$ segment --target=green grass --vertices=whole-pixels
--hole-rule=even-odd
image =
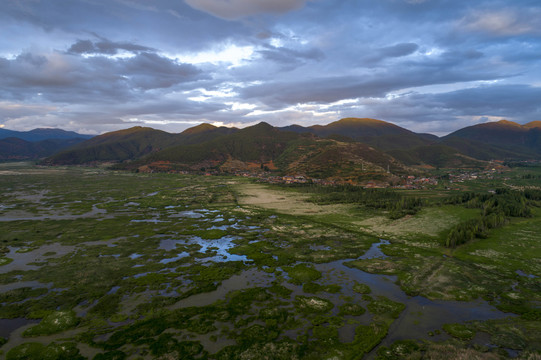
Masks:
[[[312,266],[309,266],[305,264],[299,264],[292,267],[285,267],[284,269],[288,274],[291,279],[291,282],[295,284],[300,284],[314,281],[320,279],[322,275],[319,271],[315,270]]]
[[[39,324],[28,329],[24,331],[23,336],[27,337],[31,337],[43,335],[49,335],[61,332],[74,327],[78,324],[80,320],[76,316],[75,312],[71,311],[57,311],[51,313],[47,315],[41,320]]]
[[[443,330],[444,330],[450,335],[461,340],[471,340],[475,334],[475,332],[471,330],[468,326],[461,324],[447,324],[443,325]]]
[[[429,205],[413,216],[390,221],[382,211],[354,206],[339,207],[337,213],[295,216],[237,204],[238,188],[246,179],[155,174],[148,175],[81,168],[33,168],[26,165],[15,168],[22,174],[0,177],[0,200],[5,206],[0,217],[23,212],[35,216],[54,216],[49,219],[3,222],[0,237],[0,259],[21,259],[31,251],[42,254],[26,269],[0,273],[0,284],[11,286],[27,281],[33,283],[0,294],[0,319],[29,318],[42,319],[23,334],[36,342],[17,345],[26,339],[10,339],[3,347],[7,358],[36,358],[34,354],[61,354],[58,343],[76,360],[80,355],[70,344],[76,344],[103,359],[177,357],[184,353],[197,358],[249,358],[264,353],[278,359],[356,358],[374,348],[386,335],[392,323],[402,314],[403,305],[378,296],[378,291],[337,272],[318,271],[320,264],[347,259],[357,259],[380,237],[392,240],[381,248],[388,258],[350,261],[349,265],[372,273],[397,275],[397,283],[409,294],[439,299],[468,300],[482,297],[504,310],[520,315],[512,319],[464,324],[470,331],[488,333],[496,346],[527,352],[539,351],[540,295],[538,230],[541,226],[541,209],[535,208],[533,218],[515,219],[501,229],[494,229],[486,239],[478,239],[450,251],[441,245],[446,230],[480,211],[452,205],[435,206],[448,192],[401,194],[429,199]],[[247,261],[216,261],[214,248],[202,254],[200,245],[185,243],[196,236],[210,242],[228,235],[233,240],[229,252],[246,256]],[[421,350],[408,343],[389,346],[387,354],[430,352],[440,346],[450,353],[465,351],[470,344],[466,339],[463,344],[441,345],[429,343]],[[357,328],[351,342],[341,342],[339,334],[345,325]],[[208,299],[206,305],[193,307],[192,299]],[[81,217],[94,207],[107,212]],[[189,255],[175,261],[163,262],[184,252]],[[168,241],[178,243],[167,249],[159,248]],[[289,193],[299,189],[272,187]],[[135,220],[161,220],[157,222],[131,222]],[[187,211],[197,215],[193,217],[181,215]],[[54,215],[69,216],[55,220]]]
[[[13,348],[6,354],[6,360],[50,360],[71,359],[75,360],[86,359],[80,354],[79,350],[74,343],[66,343],[58,344],[54,342],[46,346],[40,343],[34,342],[27,343],[24,343]]]

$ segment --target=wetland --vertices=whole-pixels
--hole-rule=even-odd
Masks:
[[[506,215],[505,223],[454,247],[445,244],[449,233],[472,218],[489,216],[487,202],[504,204],[513,194],[502,193],[501,198],[469,197],[478,203],[450,201],[465,192],[485,193],[498,186],[524,186],[524,172],[540,169],[519,169],[489,183],[476,182],[458,192],[438,188],[428,192],[375,192],[338,187],[294,186],[263,184],[239,177],[133,173],[82,167],[37,167],[31,163],[0,163],[0,359],[261,359],[315,359],[439,359],[458,358],[471,359],[541,359],[541,238],[541,208],[536,194],[525,194],[528,216]],[[391,202],[405,204],[406,210],[388,207]]]

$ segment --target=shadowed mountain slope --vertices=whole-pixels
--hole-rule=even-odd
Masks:
[[[90,139],[48,158],[46,164],[82,164],[98,162],[125,162],[118,167],[150,171],[197,171],[204,169],[222,172],[262,169],[278,170],[286,174],[303,173],[313,177],[330,178],[339,174],[349,178],[364,172],[386,172],[397,173],[411,171],[410,166],[455,167],[482,167],[487,165],[485,161],[496,159],[532,159],[540,156],[541,121],[522,125],[507,121],[478,125],[462,129],[441,139],[429,134],[418,134],[384,121],[371,119],[347,118],[323,126],[319,125],[304,127],[296,125],[279,128],[263,123],[242,129],[218,127],[208,124],[203,124],[190,128],[179,134],[172,134],[150,128],[139,127],[107,133]]]
[[[387,150],[409,148],[429,144],[439,139],[433,135],[421,134],[417,134],[411,131],[385,121],[367,118],[346,118],[331,123],[327,125],[316,125],[308,127],[304,127],[297,125],[288,126],[281,129],[302,133],[309,132],[321,137],[332,137],[335,135],[346,136],[356,141],[374,146],[381,150]]]
[[[414,166],[412,165],[420,166],[418,165],[444,168],[469,168],[482,167],[486,165],[485,162],[466,155],[454,148],[443,144],[432,144],[405,150],[393,150],[386,152],[398,160],[407,165]]]
[[[70,131],[66,131],[61,129],[39,128],[28,131],[17,131],[5,129],[0,128],[0,139],[3,139],[13,137],[23,140],[31,142],[36,142],[45,140],[56,139],[81,139],[85,140],[93,137],[93,135],[78,134],[78,133]]]
[[[533,153],[541,155],[541,121],[536,121],[523,125],[513,122],[505,120],[481,124],[467,127],[454,132],[444,137],[443,140],[446,141],[453,138],[458,138],[476,141],[482,143],[495,145],[499,148],[513,151],[517,153]]]
[[[177,144],[193,144],[237,131],[238,129],[222,127],[217,127],[207,124],[202,124],[178,134],[172,134],[167,132],[146,127],[133,127],[128,129],[111,132],[98,136],[84,142],[73,148],[53,156],[47,160],[48,163],[55,164],[80,164],[96,162],[133,160],[153,152],[159,151]]]
[[[174,135],[166,132],[144,127],[133,127],[133,128],[111,132],[98,136],[86,141],[71,149],[59,153],[46,160],[47,163],[56,164],[78,164],[89,163],[99,161],[119,161],[137,158],[168,145],[173,141]]]
[[[150,154],[135,162],[128,164],[128,168],[144,171],[167,171],[174,170],[197,171],[203,169],[222,172],[276,170],[285,175],[303,174],[311,177],[324,179],[335,178],[357,181],[370,177],[386,178],[390,176],[387,171],[402,173],[407,171],[406,167],[388,155],[367,145],[354,142],[342,142],[330,139],[322,139],[310,134],[304,134],[280,130],[265,123],[261,123],[200,144],[174,146],[159,152]]]
[[[233,158],[241,161],[263,163],[270,161],[278,156],[285,148],[289,142],[305,135],[298,134],[291,132],[281,131],[266,123],[261,123],[254,126],[245,128],[208,141],[195,144],[183,144],[174,146],[146,157],[144,161],[168,161],[180,163],[194,163],[208,161],[212,163],[225,161],[229,158]]]
[[[73,146],[85,140],[82,139],[50,139],[36,142],[32,142],[17,138],[10,138],[0,139],[0,161],[27,160],[34,160],[52,155],[63,149]]]

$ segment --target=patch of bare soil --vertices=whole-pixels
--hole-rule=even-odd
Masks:
[[[307,196],[274,190],[268,188],[263,185],[253,184],[238,185],[237,189],[241,195],[238,199],[239,204],[247,206],[253,206],[293,215],[319,215],[339,213],[347,211],[344,205],[318,205],[307,201]]]

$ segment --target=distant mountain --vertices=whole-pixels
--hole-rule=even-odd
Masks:
[[[524,125],[522,125],[523,127],[531,129],[532,128],[541,128],[541,121],[533,121]]]
[[[187,129],[181,133],[176,136],[176,144],[180,144],[184,145],[195,144],[211,140],[220,136],[234,133],[240,130],[236,128],[222,127],[218,127],[205,123],[204,123]]]
[[[394,174],[414,173],[413,167],[476,168],[488,166],[488,161],[495,159],[531,159],[540,157],[541,121],[522,125],[506,121],[478,125],[462,129],[443,138],[428,134],[418,134],[381,120],[354,118],[347,118],[329,124],[306,127],[295,125],[279,128],[263,123],[241,129],[221,127],[205,124],[194,126],[179,134],[173,134],[151,128],[137,127],[108,133],[92,138],[47,158],[45,164],[85,164],[99,162],[117,162],[117,168],[145,171],[196,171],[227,172],[271,170],[281,174],[304,174],[313,178],[350,180],[356,182],[369,178],[389,179]]]
[[[533,149],[519,148],[511,148],[499,146],[496,144],[491,144],[469,139],[457,137],[449,137],[441,140],[441,144],[452,148],[456,150],[460,153],[476,159],[488,161],[488,160],[501,159],[499,160],[510,159],[532,159],[540,156]]]
[[[68,148],[77,144],[85,140],[76,138],[72,139],[52,139],[34,142],[28,141],[12,137],[8,138],[0,139],[0,161],[27,160],[34,160],[53,155],[54,154],[63,149]]]
[[[193,144],[182,144],[170,147],[164,150],[145,157],[144,162],[154,162],[167,161],[192,167],[196,164],[203,167],[215,166],[224,162],[229,159],[233,159],[245,162],[253,163],[259,165],[265,163],[270,162],[283,152],[289,142],[307,136],[291,132],[281,131],[266,123],[259,123],[259,124],[239,130],[230,133],[207,141]]]
[[[439,168],[477,168],[487,166],[486,162],[464,154],[453,147],[439,143],[437,144],[426,145],[410,149],[392,150],[388,151],[387,153],[403,163],[410,166],[427,166]]]
[[[218,127],[208,124],[203,124],[186,130],[179,134],[172,134],[167,132],[146,127],[133,127],[128,129],[111,132],[98,136],[81,143],[77,146],[63,152],[57,154],[47,159],[47,163],[54,164],[81,164],[97,162],[134,160],[150,153],[159,151],[180,144],[187,145],[209,140],[227,134],[232,133],[238,130],[234,128]]]
[[[398,135],[415,134],[410,131],[393,124],[380,120],[368,118],[346,118],[324,125],[315,125],[308,127],[303,127],[299,125],[292,125],[281,128],[283,130],[298,132],[311,132],[321,137],[325,137],[331,135],[344,135],[356,139],[363,137],[370,137],[386,135]]]
[[[12,137],[31,142],[35,142],[52,139],[74,139],[76,138],[85,140],[94,137],[91,135],[79,134],[75,132],[58,129],[44,128],[40,128],[22,132],[23,131],[17,131],[0,128],[0,139],[3,139]]]
[[[467,127],[454,132],[441,139],[446,142],[450,139],[457,138],[472,140],[480,143],[489,144],[496,146],[500,149],[503,149],[520,154],[526,154],[533,153],[541,156],[541,121],[536,121],[523,125],[518,124],[514,122],[505,120],[481,124]]]
[[[356,182],[376,178],[382,180],[392,177],[391,173],[405,173],[410,170],[389,155],[364,144],[356,142],[344,142],[331,139],[321,139],[312,134],[280,130],[266,123],[254,125],[214,139],[196,144],[175,146],[148,155],[134,162],[127,164],[126,168],[137,169],[141,171],[199,171],[203,168],[207,171],[224,172],[274,170],[284,175],[304,174],[313,178],[351,180]]]
[[[153,151],[157,151],[172,144],[176,135],[150,128],[137,126],[128,129],[111,132],[100,135],[81,143],[70,149],[59,153],[47,159],[46,162],[52,164],[80,164],[96,162],[113,161],[120,161],[134,159],[140,157]]]
[[[316,125],[308,127],[304,127],[297,125],[286,126],[280,129],[302,133],[310,132],[320,137],[325,137],[346,136],[356,141],[374,146],[383,151],[396,149],[411,148],[429,144],[434,142],[438,139],[435,135],[418,134],[393,124],[380,120],[365,118],[345,118],[326,125]]]

